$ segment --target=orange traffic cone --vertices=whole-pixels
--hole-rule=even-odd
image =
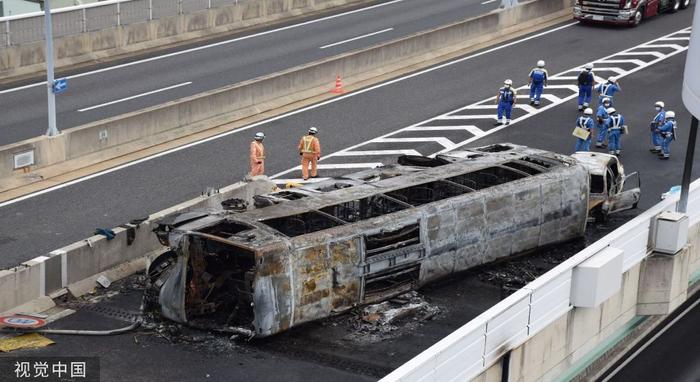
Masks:
[[[345,92],[343,88],[341,76],[339,75],[336,76],[335,87],[329,92],[339,94]]]

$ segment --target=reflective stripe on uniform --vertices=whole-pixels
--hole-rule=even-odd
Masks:
[[[314,138],[313,136],[309,135],[302,137],[303,146],[302,147],[302,152],[305,153],[313,153],[312,146]]]

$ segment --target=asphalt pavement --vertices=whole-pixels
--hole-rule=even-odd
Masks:
[[[5,203],[0,208],[0,266],[9,267],[87,237],[98,227],[113,227],[163,209],[198,195],[208,187],[218,188],[239,181],[247,171],[248,146],[254,131],[265,131],[268,156],[266,166],[267,174],[275,174],[298,165],[296,143],[310,125],[318,126],[324,153],[333,153],[483,100],[494,94],[506,76],[522,86],[532,65],[539,59],[545,59],[550,73],[558,73],[680,30],[690,25],[692,11],[684,11],[674,15],[665,15],[649,20],[639,27],[616,29],[565,23],[556,31],[516,43],[499,50],[473,54],[471,58],[365,92],[353,95],[248,129],[242,129],[225,136],[17,202]],[[621,79],[623,90],[615,104],[631,126],[632,135],[623,138],[623,160],[628,172],[641,170],[644,193],[639,208],[647,208],[657,202],[661,193],[680,182],[689,115],[682,106],[680,97],[681,77],[685,54],[681,53]],[[470,145],[480,145],[498,141],[510,141],[565,153],[573,152],[574,138],[570,135],[576,116],[575,101],[568,101],[475,141]],[[679,140],[673,143],[672,160],[662,162],[646,151],[648,122],[653,116],[653,103],[662,98],[676,112],[680,123]],[[426,147],[426,142],[415,142],[412,146],[426,154],[439,150],[439,146]],[[405,149],[408,143],[397,143],[397,148]]]
[[[671,326],[660,336],[652,342],[642,351],[637,355],[609,380],[613,382],[639,381],[644,382],[660,381],[677,382],[695,382],[700,381],[700,333],[697,329],[697,324],[700,320],[700,305],[691,305],[687,313]],[[699,297],[695,297],[696,302]]]
[[[329,16],[276,25],[185,46],[155,54],[141,55],[107,65],[103,64],[83,69],[76,73],[59,74],[68,76],[68,90],[56,97],[58,129],[65,129],[233,84],[324,58],[405,36],[491,11],[500,4],[496,1],[472,0],[444,0],[436,1],[408,0],[380,1],[354,10],[335,11]],[[46,90],[40,77],[28,82],[6,85],[0,88],[0,107],[3,117],[0,121],[0,146],[45,134],[47,123]]]

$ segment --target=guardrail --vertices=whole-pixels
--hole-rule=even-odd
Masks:
[[[534,26],[569,13],[573,0],[532,0],[508,9],[496,11],[359,50],[323,59],[279,72],[111,118],[64,130],[60,135],[53,137],[42,136],[0,147],[0,191],[14,188],[33,182],[42,177],[50,177],[160,144],[190,134],[196,133],[327,93],[338,73],[355,82],[364,81],[434,59],[437,55],[450,54],[513,31]],[[28,157],[34,161],[22,161]]]
[[[387,382],[431,381],[440,382],[469,380],[483,373],[496,363],[504,354],[522,345],[555,321],[562,319],[574,307],[571,302],[572,288],[572,274],[575,267],[609,247],[623,251],[623,273],[628,271],[644,260],[650,252],[648,245],[653,219],[660,211],[675,210],[678,195],[662,201],[554,268],[497,304],[392,372],[380,381]],[[692,183],[687,210],[691,227],[700,223],[700,179]],[[557,334],[566,338],[566,334]],[[592,336],[596,333],[586,333]]]
[[[170,214],[200,209],[221,209],[221,201],[232,198],[241,198],[253,205],[253,195],[269,193],[277,186],[262,175],[249,182],[239,182],[152,214],[143,222],[136,224],[127,224],[112,229],[115,236],[109,239],[102,235],[95,235],[53,251],[45,256],[39,256],[20,265],[6,270],[0,270],[0,312],[15,310],[32,310],[22,308],[23,305],[49,299],[46,297],[67,287],[75,295],[81,295],[94,289],[96,277],[104,272],[111,272],[116,279],[144,269],[144,264],[149,254],[161,254],[165,250],[152,232],[156,221]]]
[[[179,15],[189,14],[204,10],[242,3],[262,3],[262,0],[110,0],[51,10],[52,17],[54,38],[83,33],[148,21]],[[0,17],[0,48],[44,40],[44,12],[33,12],[20,15]],[[284,0],[277,0],[275,4],[282,8]]]

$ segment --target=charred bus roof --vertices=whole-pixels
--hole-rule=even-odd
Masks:
[[[499,144],[468,150],[452,152],[432,158],[405,156],[399,158],[399,164],[384,166],[292,189],[255,196],[253,209],[239,202],[225,201],[226,205],[236,206],[238,213],[224,210],[189,213],[164,219],[155,231],[161,241],[173,249],[156,260],[149,271],[151,287],[159,290],[147,295],[159,297],[156,303],[164,317],[202,327],[218,326],[257,336],[276,334],[299,324],[342,312],[360,304],[376,302],[421,286],[433,280],[500,258],[583,235],[587,216],[588,174],[585,167],[570,157],[517,145]]]

